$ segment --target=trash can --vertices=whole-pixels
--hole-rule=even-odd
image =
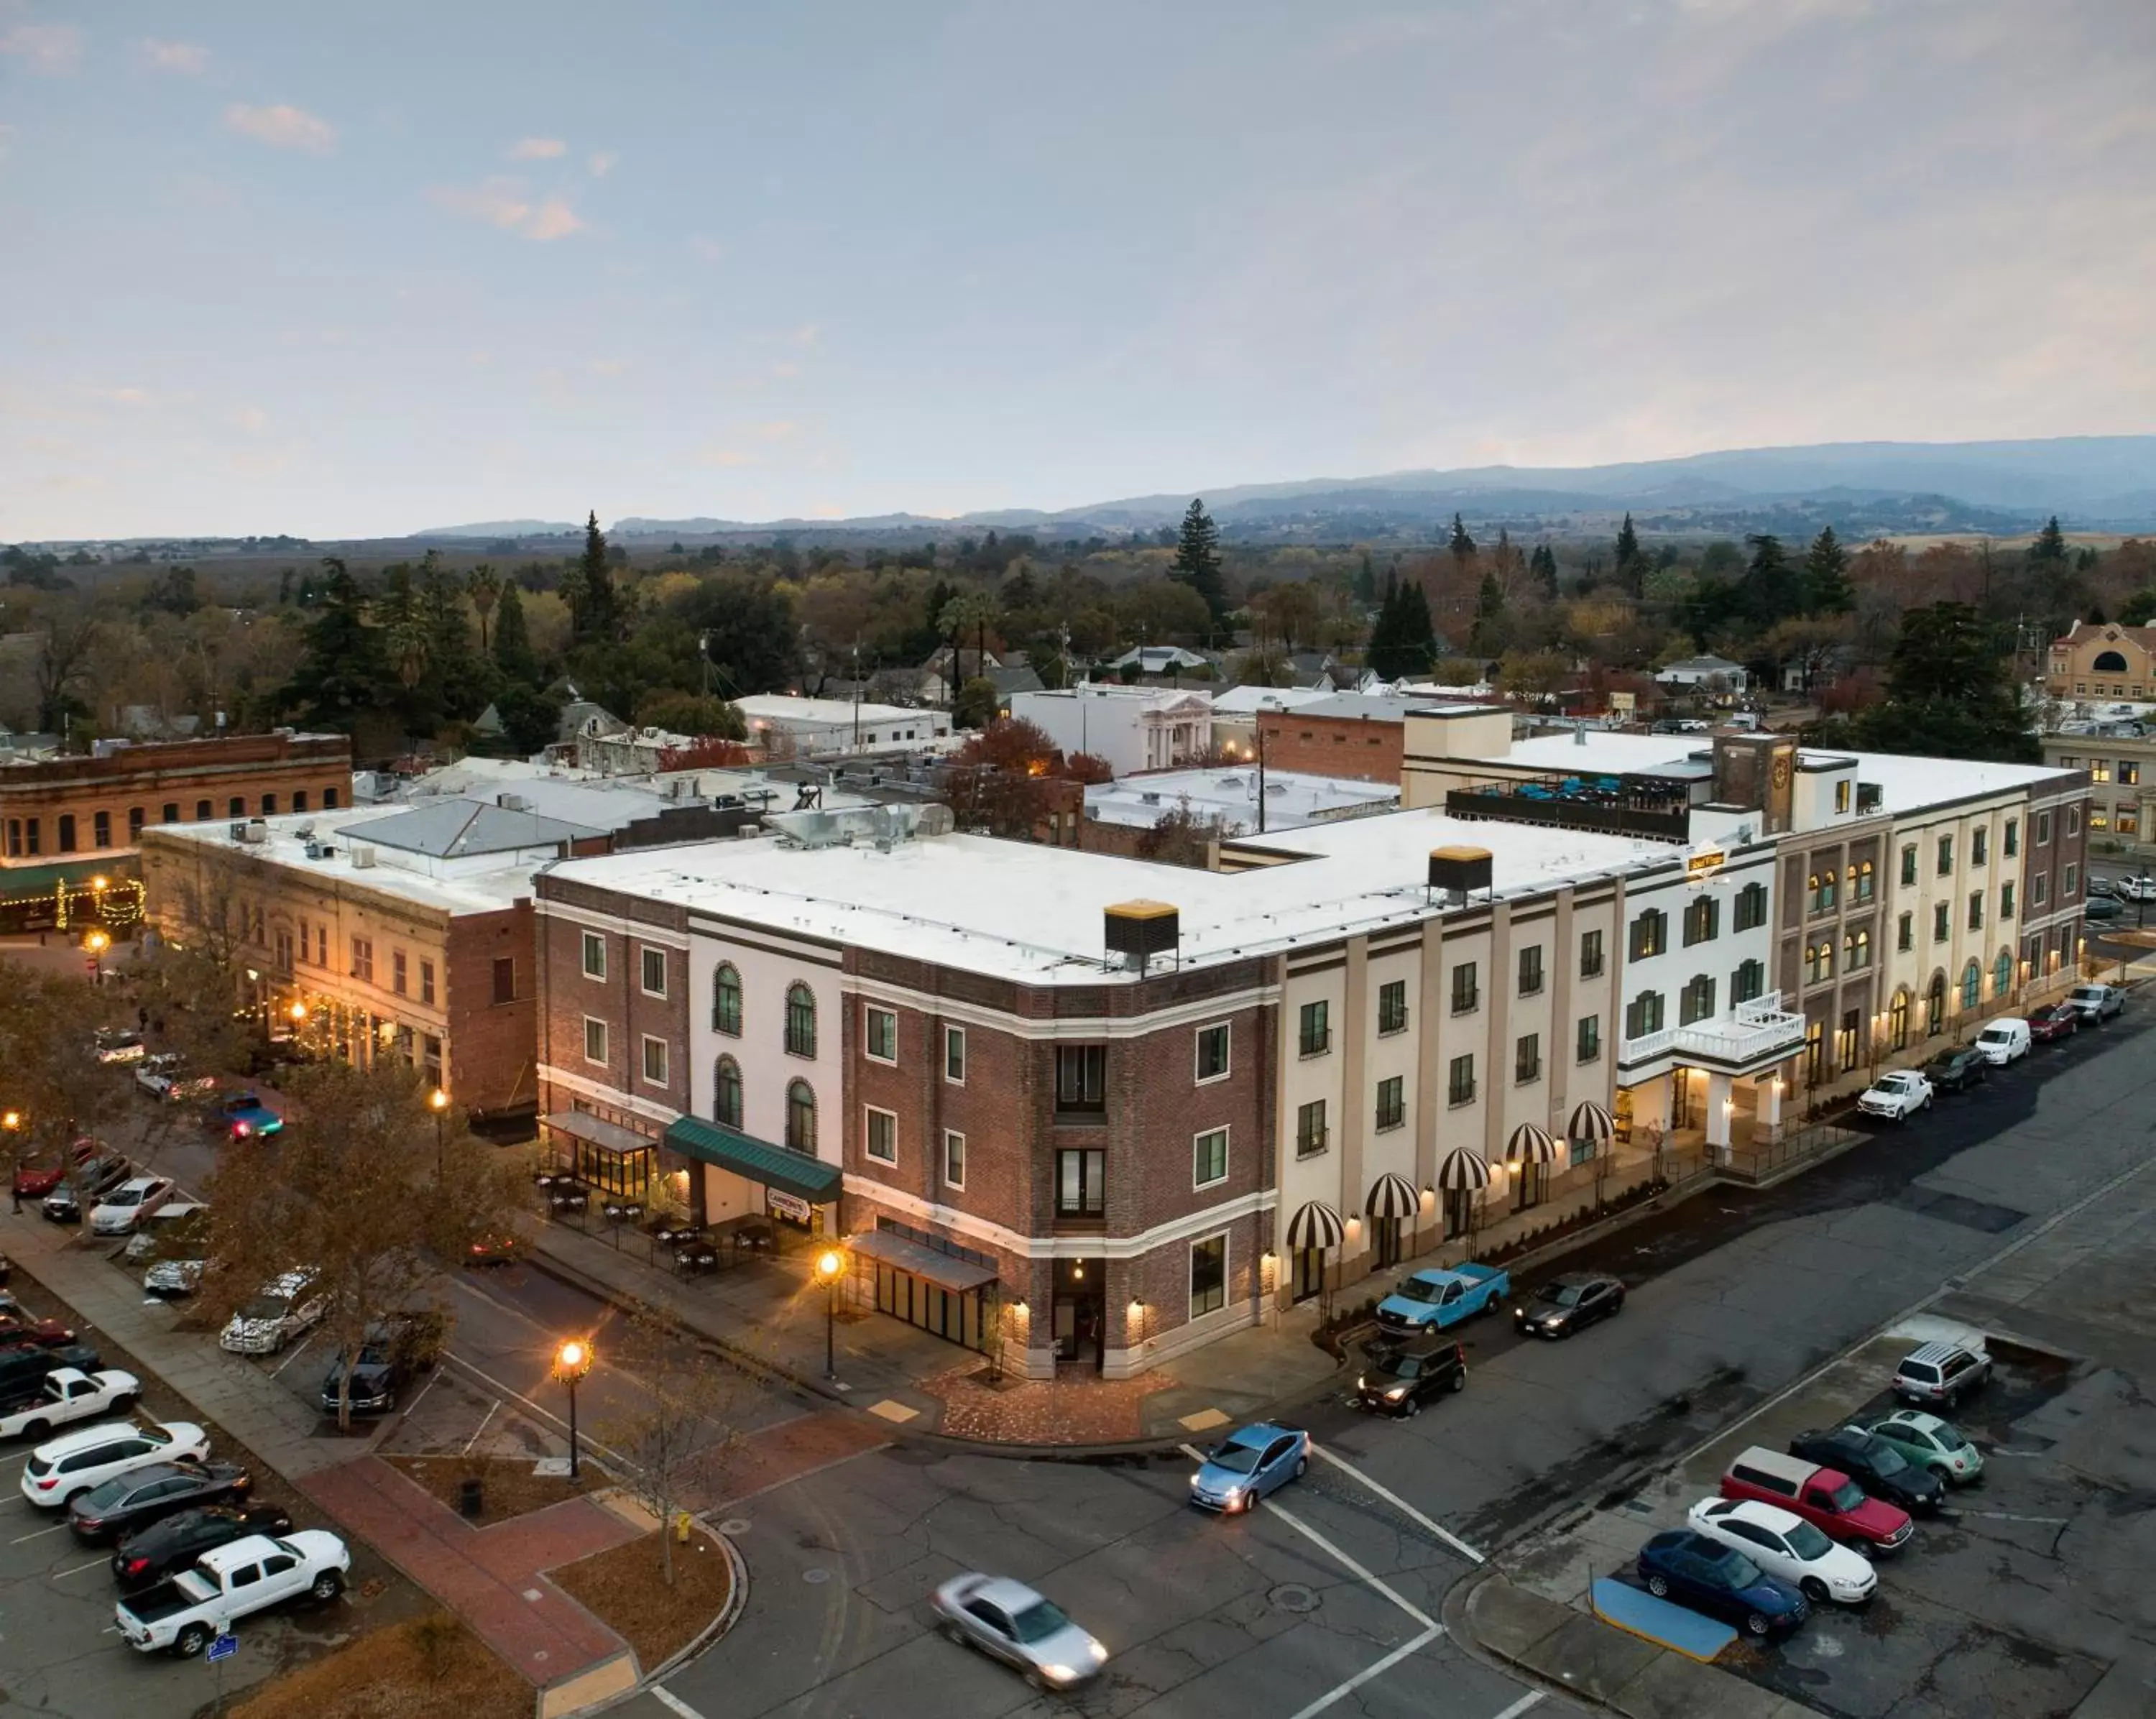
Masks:
[[[461,1479],[459,1487],[459,1506],[460,1513],[466,1518],[477,1519],[484,1511],[483,1480],[475,1476]]]

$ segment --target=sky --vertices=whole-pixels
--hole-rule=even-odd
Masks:
[[[2149,0],[1333,0],[804,1],[783,6],[388,0],[367,8],[0,2],[0,541],[196,535],[378,536],[498,518],[819,516],[1078,505],[1123,495],[1432,466],[1584,464],[1817,441],[2146,433],[2156,428],[2156,13]]]

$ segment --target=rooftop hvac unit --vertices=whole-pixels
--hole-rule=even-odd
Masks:
[[[247,839],[247,825],[244,820],[234,820],[228,827],[229,839],[235,843],[244,843]]]
[[[1110,906],[1105,909],[1105,945],[1110,954],[1122,957],[1125,963],[1142,976],[1152,957],[1173,955],[1179,944],[1179,911],[1174,906],[1157,901],[1140,900]]]
[[[356,869],[372,868],[377,865],[376,849],[373,844],[356,843],[350,845],[349,853],[352,865]]]
[[[1479,890],[1487,893],[1492,890],[1492,856],[1490,850],[1471,846],[1454,845],[1431,849],[1428,860],[1427,888],[1430,892],[1444,894],[1453,905],[1463,904],[1472,891]]]
[[[514,812],[526,812],[530,810],[530,803],[525,796],[513,793],[501,793],[497,797],[497,804],[500,808]]]

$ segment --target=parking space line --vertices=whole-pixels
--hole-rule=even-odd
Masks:
[[[702,1719],[702,1716],[695,1709],[660,1685],[650,1685],[649,1691],[655,1699],[681,1719]]]
[[[460,1455],[468,1455],[501,1405],[501,1399],[497,1398],[491,1403],[481,1420],[460,1451]]]
[[[418,1394],[405,1407],[404,1413],[408,1418],[415,1412],[418,1407],[441,1376],[438,1368],[431,1373]]]
[[[1988,1511],[1974,1511],[1948,1508],[1938,1512],[1943,1518],[1949,1519],[1977,1518],[2035,1525],[2063,1527],[2068,1525],[2069,1519]]]
[[[54,1573],[50,1579],[56,1581],[90,1570],[106,1568],[110,1561],[109,1557],[101,1557],[85,1564],[66,1570]]]
[[[1542,1691],[1532,1691],[1494,1716],[1492,1719],[1517,1719],[1542,1702],[1546,1697]]]
[[[1359,1484],[1387,1501],[1479,1567],[1486,1561],[1482,1554],[1395,1493],[1313,1439],[1308,1446],[1313,1454],[1352,1475]]]
[[[19,1545],[49,1534],[65,1530],[67,1524],[64,1521],[49,1527],[33,1532],[10,1541],[9,1545]]]
[[[271,1371],[270,1376],[273,1378],[279,1377],[305,1349],[312,1342],[315,1334],[311,1332],[292,1352]]]
[[[510,1388],[460,1356],[444,1351],[445,1357],[490,1388],[501,1398],[516,1402],[525,1411],[552,1426],[566,1431],[567,1422],[539,1403]],[[607,1459],[624,1470],[636,1468],[636,1465],[586,1433],[581,1439],[583,1449]]]

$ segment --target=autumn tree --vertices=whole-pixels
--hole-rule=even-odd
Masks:
[[[1060,759],[1052,740],[1038,725],[1022,719],[1002,718],[975,733],[952,756],[946,772],[946,792],[959,828],[1018,839],[1028,839],[1060,794],[1067,794],[1075,772]]]
[[[121,1113],[125,1088],[95,1055],[95,1033],[114,1018],[112,995],[76,978],[32,969],[0,959],[0,1067],[6,1069],[5,1101],[13,1125],[0,1129],[0,1154],[9,1178],[21,1163],[49,1156],[83,1134],[95,1131]]]

